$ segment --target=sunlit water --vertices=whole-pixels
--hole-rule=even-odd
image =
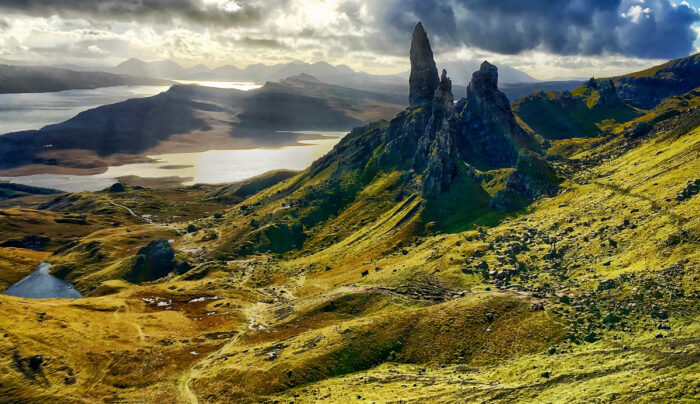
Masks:
[[[214,150],[192,153],[178,153],[148,156],[157,161],[153,163],[133,164],[110,167],[104,174],[82,176],[50,174],[14,177],[0,177],[0,180],[47,188],[51,188],[69,192],[96,191],[102,190],[116,182],[118,177],[133,175],[148,178],[159,178],[175,176],[190,179],[185,185],[204,183],[214,184],[240,181],[273,170],[281,169],[302,170],[306,168],[315,160],[329,152],[341,139],[345,132],[301,132],[307,135],[324,138],[299,141],[303,145],[274,148],[240,149],[236,150]]]
[[[11,132],[39,129],[46,125],[59,123],[69,119],[83,111],[103,105],[124,101],[128,99],[152,96],[167,90],[169,86],[117,86],[86,90],[70,90],[58,92],[42,93],[0,94],[0,135]]]
[[[253,90],[262,87],[262,85],[251,82],[242,82],[220,81],[210,81],[188,80],[177,80],[176,82],[181,84],[196,85],[204,87],[209,87],[227,89],[234,89],[246,91]]]

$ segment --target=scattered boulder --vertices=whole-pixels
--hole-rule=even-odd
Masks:
[[[29,358],[28,364],[29,362],[29,367],[35,372],[39,370],[40,366],[44,363],[45,359],[44,359],[43,355],[39,354],[29,357]]]
[[[684,189],[675,196],[676,201],[683,201],[687,200],[691,198],[700,192],[700,179],[696,179],[696,180],[689,182]]]
[[[108,192],[113,193],[119,193],[124,192],[126,191],[126,187],[121,183],[120,182],[116,182],[107,189]]]
[[[595,332],[591,332],[585,336],[584,339],[585,341],[590,343],[594,342],[598,340],[598,337],[596,333]]]

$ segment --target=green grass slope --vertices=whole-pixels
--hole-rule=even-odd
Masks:
[[[513,111],[524,123],[547,140],[593,137],[599,135],[616,124],[626,122],[641,115],[641,111],[627,105],[615,97],[608,94],[601,97],[602,87],[597,81],[592,81],[569,92],[558,93],[554,92],[533,94],[522,98],[513,103]]]
[[[656,108],[625,123],[611,124],[608,131],[593,142],[580,142],[554,164],[560,191],[509,214],[496,214],[485,203],[513,182],[513,172],[533,170],[545,177],[555,174],[539,166],[539,158],[525,156],[519,166],[474,173],[437,198],[427,199],[408,179],[402,148],[388,147],[385,136],[393,125],[410,128],[418,118],[409,110],[393,123],[381,122],[352,132],[333,152],[302,173],[274,173],[243,184],[158,190],[127,187],[120,191],[62,196],[46,206],[54,211],[23,209],[0,210],[0,228],[14,240],[41,233],[52,240],[39,251],[11,246],[0,248],[1,281],[9,284],[42,260],[54,264],[55,274],[70,279],[87,296],[83,299],[34,301],[0,295],[0,397],[10,402],[171,402],[175,403],[408,401],[413,402],[695,402],[699,400],[700,316],[700,94],[694,91],[665,100]],[[143,247],[158,237],[168,241],[177,259],[191,268],[136,285],[122,279]],[[602,97],[591,92],[581,100],[598,103]],[[301,245],[297,241],[299,225],[304,233]]]

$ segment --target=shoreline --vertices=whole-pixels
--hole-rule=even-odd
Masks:
[[[110,167],[117,167],[132,164],[145,164],[158,163],[158,156],[172,154],[202,153],[210,151],[224,151],[266,149],[279,149],[287,147],[310,146],[306,141],[325,140],[340,138],[349,132],[339,131],[280,131],[280,133],[297,135],[297,139],[290,142],[281,142],[275,145],[263,145],[254,143],[251,138],[244,138],[234,139],[229,137],[229,141],[225,148],[212,148],[210,142],[185,142],[194,140],[192,134],[188,134],[186,139],[176,139],[168,140],[145,152],[137,154],[131,154],[119,153],[104,157],[97,156],[93,151],[72,149],[51,151],[41,154],[43,158],[65,162],[69,164],[29,164],[7,169],[0,169],[0,177],[20,177],[36,175],[68,175],[87,176],[103,174],[107,172]],[[338,136],[325,135],[322,133],[331,133],[338,134]],[[174,138],[179,137],[184,135],[175,135]],[[140,177],[144,178],[156,178],[154,177]],[[215,139],[205,139],[210,141]]]

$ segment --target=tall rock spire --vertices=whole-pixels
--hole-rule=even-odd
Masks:
[[[429,40],[421,22],[418,22],[413,33],[410,52],[411,71],[410,78],[410,90],[409,101],[411,106],[426,104],[430,104],[440,81]]]

